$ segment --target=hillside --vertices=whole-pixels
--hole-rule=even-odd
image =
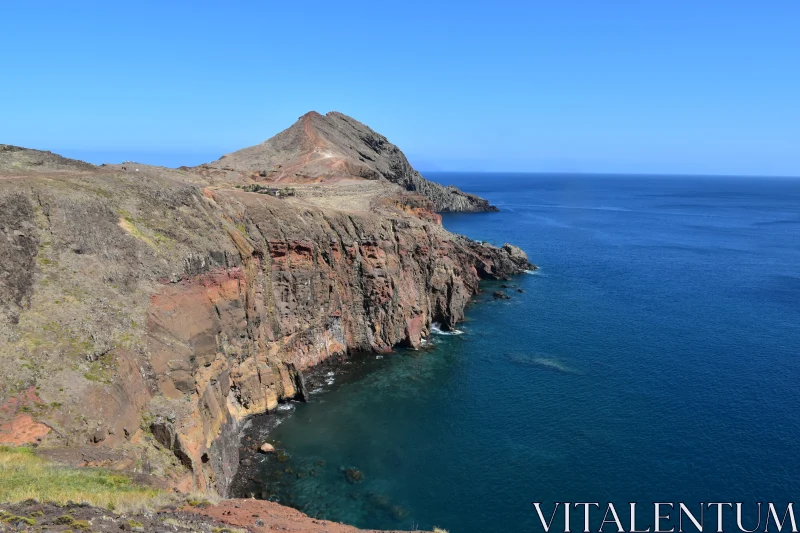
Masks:
[[[433,202],[436,211],[492,211],[496,209],[485,200],[451,186],[444,186],[427,180],[414,170],[400,149],[384,137],[363,124],[341,113],[331,112],[324,115],[311,111],[300,118],[294,125],[260,144],[225,155],[207,166],[248,172],[259,175],[264,181],[281,184],[330,182],[350,178],[365,180],[384,180],[398,185],[406,190],[420,193]]]
[[[34,150],[6,144],[0,144],[0,173],[9,173],[34,170],[39,171],[90,171],[96,169],[94,165],[82,161],[66,158],[48,151]]]
[[[303,373],[325,360],[341,360],[354,351],[390,352],[396,345],[420,346],[435,322],[451,328],[464,317],[464,309],[483,278],[502,279],[532,267],[521,249],[475,242],[442,229],[431,200],[383,178],[340,178],[334,167],[318,166],[311,160],[303,168],[312,184],[296,183],[293,195],[278,196],[242,186],[255,183],[250,169],[259,166],[259,150],[231,155],[229,171],[207,167],[172,169],[135,164],[95,166],[41,151],[12,147],[0,150],[0,376],[0,444],[32,444],[53,460],[84,466],[102,466],[142,476],[181,491],[214,491],[225,496],[239,465],[239,429],[249,416],[277,408],[279,402],[306,397]],[[303,137],[283,132],[280,154],[307,153]],[[264,180],[281,184],[290,179],[280,173]]]

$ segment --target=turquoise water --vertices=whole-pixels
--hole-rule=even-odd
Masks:
[[[446,528],[453,532],[542,531],[531,501],[667,502],[796,500],[800,482],[800,180],[782,179],[448,174],[430,174],[431,178],[484,196],[501,209],[500,213],[445,215],[443,224],[450,230],[497,244],[511,242],[521,246],[542,269],[507,282],[510,301],[493,301],[490,293],[501,285],[492,281],[469,309],[460,335],[434,335],[429,350],[353,358],[348,364],[322,370],[311,380],[316,391],[308,404],[287,404],[279,414],[255,419],[246,440],[274,439],[289,453],[286,462],[249,453],[234,491],[282,501],[315,516],[373,528]],[[348,482],[345,468],[357,468],[364,480]]]

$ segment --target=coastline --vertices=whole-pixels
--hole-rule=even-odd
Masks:
[[[0,353],[22,355],[0,358],[0,373],[13,377],[11,388],[0,387],[0,443],[33,444],[54,460],[74,466],[96,466],[143,475],[181,493],[214,492],[226,497],[239,465],[239,435],[250,416],[274,410],[283,401],[307,396],[304,374],[324,362],[357,352],[388,353],[398,346],[420,347],[438,322],[444,329],[457,325],[482,279],[506,279],[533,267],[522,250],[509,244],[497,247],[446,231],[434,205],[457,210],[489,210],[489,202],[455,189],[431,185],[410,167],[401,152],[378,134],[340,114],[328,119],[311,113],[287,131],[304,150],[309,127],[328,128],[324,120],[334,120],[337,127],[354,129],[371,143],[362,148],[373,152],[374,179],[330,175],[331,168],[316,168],[327,181],[321,186],[298,182],[285,197],[267,194],[274,189],[241,185],[264,177],[246,166],[263,157],[264,143],[242,156],[233,153],[222,168],[210,164],[192,169],[170,169],[132,164],[95,166],[44,152],[3,145],[0,154],[0,226],[10,244],[0,265],[14,283],[0,287],[0,310],[8,319],[7,335],[0,336]],[[319,130],[335,142],[350,143],[341,133]],[[350,162],[352,146],[346,145],[338,161]],[[405,180],[434,199],[396,184]],[[298,157],[289,149],[282,157]]]
[[[382,423],[370,424],[376,418],[405,427],[408,423],[395,418],[402,408],[427,391],[447,387],[465,343],[473,343],[482,328],[474,324],[455,333],[432,330],[430,343],[416,350],[401,347],[391,354],[362,353],[357,356],[363,360],[346,359],[323,363],[312,371],[316,375],[306,376],[311,390],[322,384],[324,389],[317,398],[312,394],[308,403],[292,402],[290,410],[257,415],[249,419],[249,427],[244,431],[240,455],[242,464],[229,493],[233,497],[252,497],[278,502],[306,513],[315,518],[334,520],[362,527],[410,529],[423,514],[400,494],[386,487],[404,483],[373,463],[378,459],[369,455],[369,445],[358,447],[357,441],[367,442],[370,434],[363,431],[367,426],[382,434]],[[508,305],[493,295],[494,290],[506,289],[516,301],[521,280],[511,279],[481,282],[481,293],[469,301],[469,309]],[[261,453],[258,449],[263,442],[274,446],[275,452]],[[334,426],[358,436],[352,438],[339,433]],[[372,411],[372,418],[360,418],[366,411]],[[361,453],[348,451],[353,443]],[[348,470],[360,478],[351,480]],[[330,420],[337,420],[341,425],[331,425]],[[439,524],[448,525],[447,520],[438,520]],[[432,526],[427,519],[421,525]],[[335,377],[335,384],[325,382]]]
[[[395,351],[385,354],[379,354],[372,352],[362,352],[340,357],[335,360],[327,360],[312,368],[304,375],[309,387],[309,400],[284,400],[273,410],[252,415],[243,422],[239,435],[240,441],[239,449],[240,465],[228,492],[232,498],[247,498],[268,499],[273,493],[268,480],[257,479],[258,467],[265,461],[272,461],[284,454],[291,456],[292,451],[275,442],[273,433],[276,428],[287,419],[296,415],[296,403],[312,403],[318,393],[325,402],[325,396],[341,385],[342,381],[349,382],[353,378],[368,373],[381,372],[383,365],[377,364],[375,360],[394,357],[410,357],[409,348],[398,346]],[[263,454],[259,449],[264,442],[275,445],[276,453]],[[434,346],[427,344],[423,347],[412,350],[422,352],[421,356],[434,355],[429,353],[435,350]],[[372,367],[368,371],[361,368],[365,364]]]

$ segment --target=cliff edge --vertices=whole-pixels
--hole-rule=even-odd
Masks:
[[[56,459],[81,465],[106,466],[156,478],[179,490],[214,490],[225,496],[238,466],[238,433],[244,418],[276,408],[280,401],[305,397],[304,371],[325,360],[362,350],[387,352],[397,345],[419,346],[436,321],[450,328],[463,318],[465,306],[484,278],[502,279],[532,267],[523,251],[511,245],[497,247],[449,233],[432,212],[437,195],[402,183],[420,176],[411,171],[398,149],[383,141],[357,169],[379,173],[357,181],[339,176],[339,167],[308,157],[305,165],[293,166],[324,143],[290,133],[291,128],[257,150],[247,149],[222,159],[227,168],[168,169],[141,165],[90,165],[19,148],[0,150],[0,376],[0,444],[32,443]],[[305,115],[304,122],[320,122],[312,131],[322,131],[327,123],[348,123],[353,135],[371,131],[342,115]],[[301,172],[292,194],[253,188],[253,183],[282,183]],[[450,192],[437,200],[453,207],[466,207],[471,197]],[[260,176],[264,153],[281,158],[266,179]]]

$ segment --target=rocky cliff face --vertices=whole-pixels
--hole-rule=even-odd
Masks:
[[[399,343],[417,347],[435,321],[450,326],[462,319],[465,305],[477,288],[480,277],[504,277],[529,267],[526,257],[452,236],[438,226],[410,217],[389,218],[305,209],[299,212],[282,201],[246,193],[215,194],[211,197],[235,227],[228,234],[238,251],[238,261],[213,267],[178,284],[169,284],[152,297],[148,315],[149,351],[163,396],[182,401],[184,394],[197,394],[197,411],[182,420],[204,421],[191,427],[175,424],[176,437],[163,441],[187,456],[184,461],[224,493],[238,463],[235,438],[237,422],[249,415],[274,408],[280,400],[305,396],[302,371],[327,359],[360,349],[386,353]],[[213,471],[202,471],[203,456],[210,451]]]
[[[378,211],[344,211],[223,187],[200,187],[186,183],[203,179],[183,172],[143,167],[135,174],[115,168],[91,168],[80,174],[42,174],[28,167],[0,179],[0,317],[0,398],[0,443],[24,423],[45,448],[72,450],[82,463],[126,468],[164,478],[179,489],[214,488],[224,494],[238,465],[238,425],[247,416],[275,408],[280,400],[304,396],[303,372],[319,362],[357,350],[389,351],[398,343],[417,347],[435,321],[450,327],[462,318],[465,306],[481,278],[505,278],[530,267],[524,252],[510,245],[498,248],[451,234],[428,217],[383,201]]]
[[[466,193],[452,186],[445,186],[427,180],[414,170],[398,147],[365,125],[341,113],[331,112],[324,115],[311,111],[299,119],[293,126],[262,143],[224,156],[209,166],[255,173],[271,182],[284,184],[288,183],[353,178],[369,180],[384,180],[399,185],[405,190],[418,192],[431,200],[437,212],[480,211],[497,211],[485,199]]]

